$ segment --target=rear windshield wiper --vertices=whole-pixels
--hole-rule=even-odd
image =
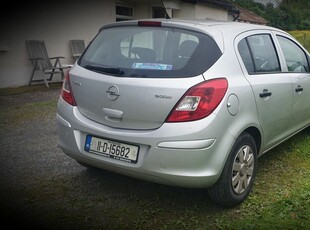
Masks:
[[[87,65],[83,67],[89,70],[91,70],[102,73],[106,73],[116,75],[122,75],[124,74],[124,70],[123,72],[120,68],[107,67],[103,67],[92,65]]]

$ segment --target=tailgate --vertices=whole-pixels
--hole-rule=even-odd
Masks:
[[[167,117],[176,104],[186,91],[192,86],[204,80],[202,75],[190,78],[177,78],[173,79],[155,78],[138,78],[116,77],[105,75],[87,70],[76,65],[70,72],[71,87],[79,110],[83,115],[92,120],[111,127],[129,129],[155,129],[161,126],[165,121]]]

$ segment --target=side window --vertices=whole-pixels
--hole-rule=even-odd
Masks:
[[[295,43],[291,40],[287,38],[281,36],[277,36],[279,42],[286,61],[287,67],[289,72],[309,72],[309,63],[308,63],[306,55],[302,49]]]
[[[147,31],[145,32],[137,33],[132,36],[128,37],[127,37],[120,43],[121,49],[121,54],[126,58],[135,58],[146,59],[151,62],[155,62],[157,58],[156,52],[154,50],[154,46],[153,48],[154,43],[153,39],[154,35],[153,31]]]
[[[243,39],[239,42],[238,46],[238,50],[245,66],[249,74],[261,73],[268,72],[280,72],[280,66],[279,61],[274,45],[271,36],[267,34],[260,34],[256,35],[253,35]]]
[[[250,36],[246,38],[248,43],[254,64],[254,72],[256,73],[267,72],[279,72],[280,70],[280,66],[278,57],[272,40],[271,36],[267,34],[258,34],[260,35],[256,35]]]
[[[153,49],[153,31],[146,31],[148,32],[143,32],[135,35],[133,36],[133,40],[132,47],[141,47],[146,48]]]

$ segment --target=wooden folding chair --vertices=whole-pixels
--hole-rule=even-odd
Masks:
[[[77,60],[85,49],[85,44],[84,40],[78,39],[74,39],[76,40],[70,40],[70,45],[72,54],[72,58],[74,59],[75,62]]]
[[[49,57],[45,44],[45,42],[41,40],[28,40],[27,39],[26,44],[30,58],[29,58],[33,64],[33,68],[30,80],[29,81],[29,85],[30,85],[34,82],[38,82],[43,81],[47,87],[49,87],[48,82],[52,80],[54,74],[61,74],[61,79],[65,78],[64,77],[64,69],[67,69],[71,67],[67,66],[63,67],[60,62],[60,59],[64,59],[65,58],[60,56],[54,57]],[[34,79],[34,75],[36,71],[40,71],[42,79]],[[51,60],[54,60],[54,63],[52,64]],[[46,75],[50,75],[47,79]]]

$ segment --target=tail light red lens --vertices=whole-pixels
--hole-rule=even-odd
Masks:
[[[62,88],[61,93],[61,97],[68,103],[73,106],[76,106],[76,104],[72,91],[70,82],[69,71],[68,71],[64,79]]]
[[[201,119],[206,117],[212,113],[218,106],[222,100],[226,92],[228,87],[228,81],[224,78],[218,78],[220,79],[215,79],[204,82],[194,86],[187,91],[171,112],[166,121],[167,122],[178,122],[193,121]]]

